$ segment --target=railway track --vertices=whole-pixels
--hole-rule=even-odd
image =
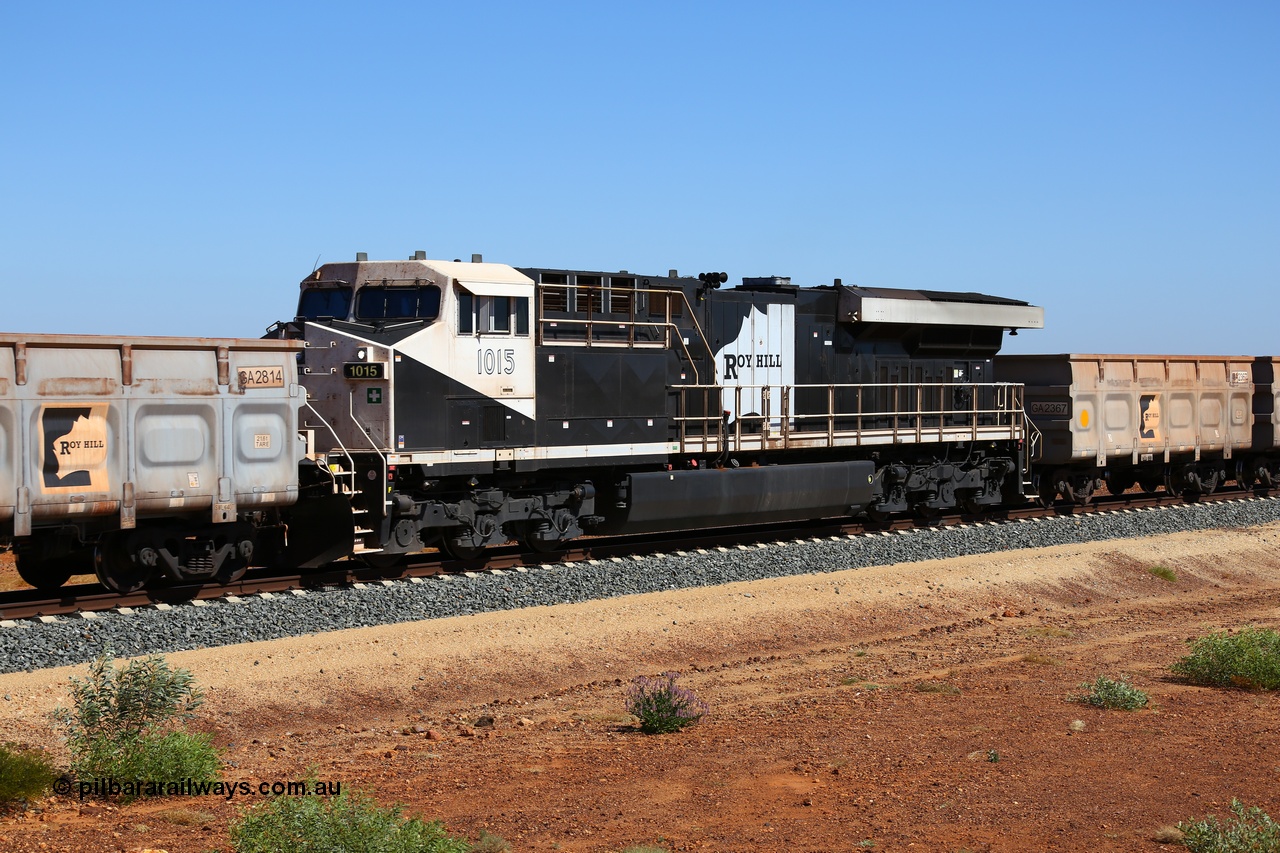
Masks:
[[[536,553],[511,545],[488,549],[482,558],[457,560],[437,551],[410,555],[392,567],[375,568],[351,559],[335,562],[324,570],[285,575],[269,570],[253,570],[237,581],[227,585],[173,585],[125,595],[110,592],[97,583],[63,587],[55,598],[35,590],[17,590],[0,593],[0,620],[15,620],[84,614],[143,607],[165,608],[180,604],[251,595],[287,593],[327,587],[428,577],[442,574],[508,570],[535,565],[636,557],[662,552],[702,550],[791,539],[835,538],[979,523],[1005,523],[1064,515],[1090,515],[1119,511],[1178,506],[1186,503],[1182,497],[1163,493],[1134,493],[1100,497],[1084,506],[1062,504],[1046,507],[1032,502],[1022,507],[998,509],[978,516],[956,513],[926,519],[904,516],[883,522],[830,520],[721,528],[680,534],[650,534],[608,537],[591,537],[575,540],[570,548]],[[1198,499],[1201,504],[1254,498],[1256,491],[1225,490]]]

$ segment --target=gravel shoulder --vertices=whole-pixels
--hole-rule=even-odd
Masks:
[[[728,584],[782,577],[838,573],[844,570],[1065,545],[1078,545],[1165,533],[1241,528],[1280,521],[1280,498],[1178,505],[1161,510],[1116,512],[1008,523],[901,531],[902,535],[838,536],[752,547],[532,567],[515,571],[448,576],[423,582],[393,582],[313,591],[301,596],[250,597],[236,602],[216,600],[203,607],[185,605],[166,610],[143,609],[128,615],[108,611],[91,620],[64,618],[47,625],[28,620],[0,630],[0,673],[87,662],[106,649],[121,657],[207,648],[340,630],[579,602],[685,588],[722,588]],[[977,575],[987,582],[995,576]]]
[[[877,566],[364,628],[171,654],[170,661],[193,670],[211,696],[199,722],[228,752],[227,780],[304,779],[308,769],[443,820],[458,832],[496,831],[520,850],[608,851],[646,842],[682,850],[1115,850],[1160,849],[1151,839],[1159,826],[1227,809],[1233,796],[1280,814],[1280,703],[1274,695],[1192,688],[1167,676],[1189,637],[1251,623],[1280,627],[1280,522],[1239,530],[1208,530]],[[55,798],[41,812],[0,820],[0,844],[9,850],[226,849],[226,824],[244,804],[203,797],[114,805]],[[675,736],[636,735],[622,710],[625,687],[632,677],[671,669],[712,705],[711,718]],[[80,666],[0,674],[0,738],[62,750],[45,721]],[[1133,713],[1102,712],[1065,700],[1085,680],[1124,673],[1153,695],[1155,709]],[[1172,584],[1148,572],[1157,564],[1177,573]],[[198,825],[186,826],[172,815],[195,809]]]

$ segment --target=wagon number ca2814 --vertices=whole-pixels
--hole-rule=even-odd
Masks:
[[[242,367],[237,370],[238,379],[241,388],[282,388],[284,384],[284,369],[279,366],[255,366],[253,367]]]
[[[504,349],[481,348],[477,352],[477,372],[481,374],[494,375],[514,374],[516,369],[515,350],[510,348]]]

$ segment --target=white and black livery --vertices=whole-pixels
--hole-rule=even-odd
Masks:
[[[960,506],[976,510],[1022,494],[1027,467],[1021,386],[992,381],[992,362],[1006,330],[1043,327],[1043,310],[1024,302],[981,295],[827,286],[799,288],[783,277],[746,278],[740,287],[722,288],[724,272],[691,277],[512,267],[496,263],[428,260],[420,252],[413,259],[325,264],[302,282],[298,314],[271,334],[305,342],[298,373],[309,398],[301,419],[322,477],[303,489],[323,489],[325,475],[355,513],[350,524],[317,511],[308,536],[350,529],[354,539],[314,549],[316,561],[348,549],[374,563],[437,544],[459,557],[514,538],[544,550],[584,533],[643,531],[909,511],[928,514]],[[346,510],[338,499],[327,501],[333,513]]]

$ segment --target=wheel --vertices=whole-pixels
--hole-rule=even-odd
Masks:
[[[372,552],[359,555],[359,560],[369,567],[376,570],[381,571],[397,568],[405,554],[403,553]]]
[[[931,507],[922,503],[913,507],[913,511],[918,519],[924,521],[931,521],[935,519],[941,514],[941,510],[935,507]]]
[[[965,513],[974,516],[980,516],[985,515],[990,505],[979,503],[976,498],[967,498],[961,500],[961,506]]]
[[[486,548],[482,545],[475,545],[470,537],[455,537],[445,536],[440,544],[447,555],[456,560],[473,560],[480,556]]]
[[[43,592],[52,592],[62,587],[73,574],[82,573],[75,570],[74,562],[67,557],[58,558],[42,561],[38,560],[23,550],[17,550],[14,555],[16,570],[21,579],[32,587]]]
[[[1073,486],[1069,498],[1078,506],[1085,506],[1089,504],[1093,501],[1095,493],[1096,480],[1087,480],[1082,482],[1079,486]]]
[[[1154,478],[1144,478],[1139,481],[1142,489],[1145,493],[1151,494],[1157,492],[1161,484],[1160,481]]]
[[[536,530],[531,526],[527,528],[521,540],[525,547],[534,552],[544,554],[562,550],[566,541],[562,539],[551,539],[539,536],[538,533],[546,531],[551,525],[544,525]]]
[[[888,511],[876,508],[866,508],[865,513],[869,520],[878,524],[883,524],[889,521],[892,514]]]
[[[120,594],[130,594],[143,588],[152,577],[154,568],[136,563],[128,555],[118,537],[108,535],[95,547],[93,558],[94,570],[99,580],[106,588]]]
[[[246,573],[248,568],[247,564],[239,564],[229,568],[225,566],[216,574],[215,579],[219,584],[226,585],[239,581]]]
[[[1113,475],[1105,480],[1108,493],[1114,496],[1122,495],[1135,485],[1136,480],[1132,475]]]
[[[1066,475],[1061,471],[1056,471],[1049,475],[1041,475],[1039,479],[1039,496],[1043,505],[1047,507],[1051,507],[1056,503],[1059,491],[1058,486],[1060,480]]]

